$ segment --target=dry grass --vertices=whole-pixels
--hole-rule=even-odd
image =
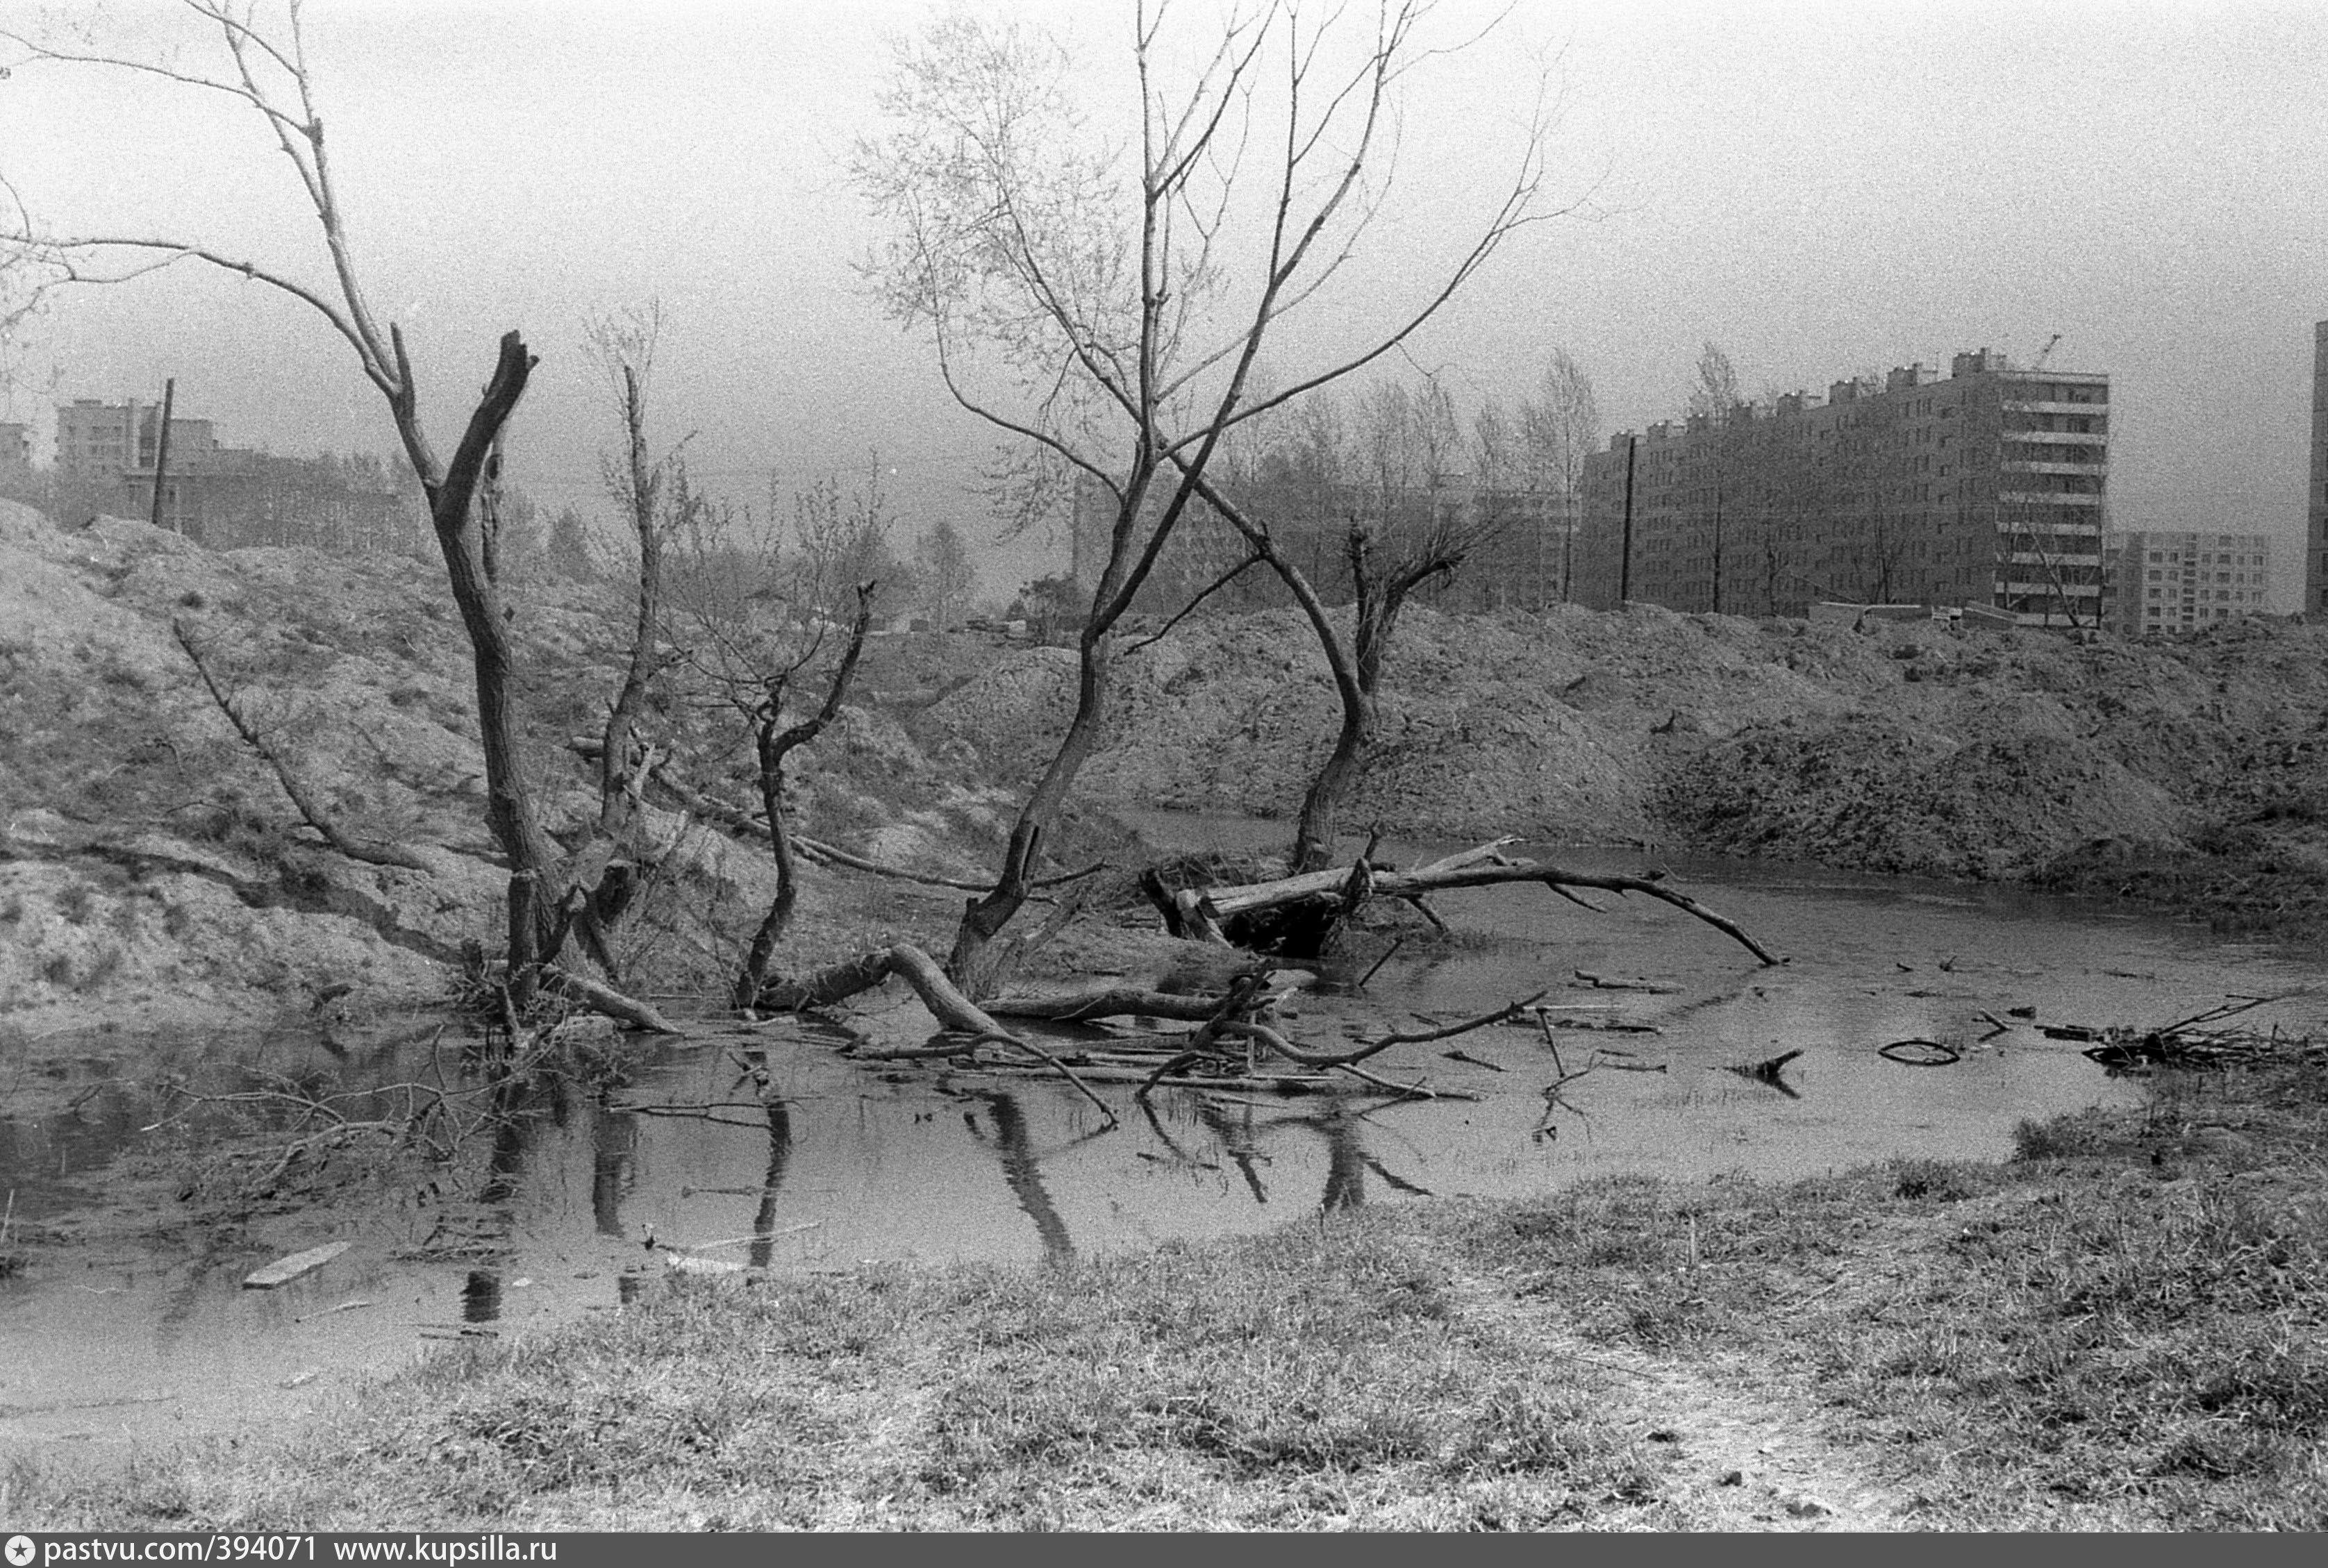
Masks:
[[[2165,1080],[2147,1113],[2081,1115],[2022,1129],[2018,1160],[2004,1169],[1902,1162],[1785,1188],[1742,1185],[1685,1193],[1647,1183],[1609,1184],[1484,1223],[1467,1237],[1473,1256],[1505,1258],[1518,1290],[1553,1292],[1599,1321],[1605,1339],[1723,1364],[1743,1377],[1807,1379],[1824,1405],[1815,1417],[1833,1439],[1869,1449],[1933,1524],[1955,1527],[2319,1528],[2328,1522],[2328,1206],[2321,1196],[2328,1081],[2315,1066]]]
[[[1045,1269],[878,1270],[740,1286],[690,1282],[577,1330],[443,1358],[382,1386],[351,1417],[281,1440],[156,1454],[111,1480],[19,1466],[0,1487],[9,1517],[51,1527],[973,1528],[1726,1528],[1840,1522],[1943,1528],[2316,1528],[2328,1522],[2328,1223],[2321,1198],[2328,1075],[2285,1068],[2161,1080],[2146,1112],[2085,1114],[2022,1130],[2019,1158],[2001,1168],[1909,1160],[1791,1186],[1604,1180],[1529,1203],[1440,1202],[1308,1220],[1271,1236]],[[1723,1467],[1788,1443],[1807,1451],[1809,1478],[1852,1492],[1840,1511],[1728,1484]]]
[[[443,1359],[381,1391],[359,1418],[277,1451],[204,1448],[155,1460],[106,1487],[20,1472],[14,1518],[170,1528],[375,1526],[644,1528],[1533,1527],[1588,1520],[1608,1507],[1650,1503],[1660,1484],[1600,1373],[1542,1364],[1511,1331],[1457,1311],[1439,1259],[1370,1216],[1242,1244],[1178,1249],[1060,1271],[883,1271],[746,1289],[695,1284],[560,1339]]]

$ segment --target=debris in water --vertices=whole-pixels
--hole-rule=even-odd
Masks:
[[[324,1317],[370,1307],[375,1303],[368,1300],[353,1299],[326,1309],[296,1317],[291,1320],[296,1323],[304,1323]]]
[[[345,1242],[329,1244],[282,1258],[248,1275],[242,1282],[245,1289],[273,1290],[324,1266],[349,1250],[352,1244]]]
[[[1961,1059],[1961,1053],[1956,1047],[1920,1037],[1894,1041],[1879,1047],[1878,1054],[1886,1059],[1905,1066],[1924,1067],[1953,1065]]]

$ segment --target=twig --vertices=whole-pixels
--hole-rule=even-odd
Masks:
[[[1443,1058],[1476,1066],[1501,1074],[1507,1070],[1500,1065],[1471,1056],[1459,1048],[1441,1053]]]
[[[772,1231],[734,1238],[728,1238],[688,1244],[684,1250],[698,1253],[709,1248],[741,1245],[773,1240],[821,1227],[824,1222],[820,1219],[802,1222]]]
[[[1379,971],[1394,958],[1403,945],[1406,937],[1402,935],[1394,939],[1389,949],[1383,953],[1357,981],[1357,989],[1363,991]]]

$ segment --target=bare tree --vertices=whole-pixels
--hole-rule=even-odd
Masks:
[[[847,624],[858,608],[859,589],[868,582],[876,585],[875,615],[890,614],[909,596],[911,574],[898,562],[889,541],[894,522],[877,458],[868,464],[866,480],[844,493],[838,475],[825,474],[793,497],[794,546],[789,575],[789,599],[796,615],[837,627]]]
[[[917,587],[921,603],[929,609],[934,624],[942,631],[957,622],[978,588],[978,575],[968,547],[959,530],[950,520],[941,520],[922,533],[915,545],[915,562],[919,577]]]
[[[1727,353],[1710,340],[1704,344],[1685,409],[1693,425],[1703,420],[1707,439],[1696,445],[1700,471],[1697,476],[1703,516],[1707,520],[1710,539],[1691,555],[1709,562],[1711,577],[1707,607],[1714,614],[1723,613],[1725,554],[1725,507],[1741,464],[1739,448],[1749,416],[1737,375]]]
[[[1585,459],[1599,445],[1600,422],[1593,388],[1589,377],[1564,350],[1556,349],[1539,381],[1535,398],[1521,404],[1518,420],[1524,470],[1530,488],[1554,492],[1561,522],[1560,598],[1565,604],[1572,598],[1575,540],[1581,515],[1582,486]]]
[[[596,820],[574,858],[577,920],[584,943],[610,978],[621,979],[611,940],[646,876],[665,852],[646,837],[643,809],[646,783],[668,751],[645,731],[650,691],[676,660],[668,628],[664,563],[670,546],[700,505],[685,484],[677,448],[654,455],[648,434],[650,394],[663,314],[657,304],[595,320],[586,327],[586,343],[605,377],[624,443],[619,455],[604,459],[602,483],[624,518],[635,564],[629,647],[620,684],[608,709],[598,749],[599,805]]]
[[[1504,541],[1498,558],[1508,568],[1484,585],[1472,601],[1488,609],[1517,602],[1531,609],[1541,606],[1547,577],[1547,532],[1542,525],[1542,497],[1531,493],[1518,423],[1492,396],[1475,411],[1471,424],[1472,520],[1482,530]]]
[[[1137,133],[1122,146],[1088,121],[1073,89],[1077,67],[1056,42],[1019,23],[950,12],[898,51],[885,105],[891,128],[859,145],[854,174],[889,234],[868,270],[892,315],[928,333],[944,384],[962,405],[1079,484],[1099,487],[1113,512],[1079,639],[1075,709],[1062,741],[1018,812],[993,890],[967,906],[947,967],[960,980],[1028,897],[1044,839],[1099,737],[1112,629],[1131,607],[1230,429],[1388,352],[1438,311],[1537,208],[1542,117],[1526,133],[1510,185],[1435,278],[1372,340],[1257,396],[1254,369],[1264,347],[1296,314],[1318,314],[1382,207],[1401,82],[1432,51],[1417,33],[1428,9],[1416,0],[1378,0],[1367,37],[1359,20],[1286,3],[1226,21],[1183,86],[1168,83],[1164,62],[1180,53],[1161,8],[1141,1],[1130,44],[1139,100]]]
[[[813,712],[786,724],[787,705],[793,683],[809,672],[826,646],[821,625],[789,659],[765,659],[759,670],[760,687],[746,713],[751,724],[756,767],[770,849],[778,878],[775,891],[755,932],[732,991],[737,1008],[753,1007],[766,986],[774,955],[795,915],[799,897],[799,881],[787,791],[786,763],[793,752],[813,742],[839,715],[859,663],[872,621],[878,584],[869,580],[859,585],[857,609],[840,657],[828,674],[822,701]]]
[[[1338,489],[1347,521],[1340,540],[1354,602],[1347,631],[1328,608],[1314,577],[1287,548],[1283,530],[1253,503],[1207,475],[1198,482],[1204,498],[1244,537],[1253,554],[1278,576],[1311,626],[1328,663],[1341,709],[1336,741],[1305,792],[1291,859],[1296,875],[1330,864],[1338,837],[1338,812],[1378,726],[1380,693],[1385,662],[1403,609],[1417,589],[1450,577],[1504,520],[1465,507],[1446,485],[1460,444],[1460,424],[1443,387],[1428,378],[1418,393],[1393,381],[1371,384],[1360,399],[1356,436],[1357,482]]]
[[[490,377],[448,460],[442,459],[421,418],[418,382],[400,325],[378,317],[364,289],[333,173],[296,0],[262,24],[258,0],[185,0],[187,10],[224,54],[221,72],[211,76],[156,59],[55,44],[3,27],[0,36],[23,52],[14,62],[100,67],[230,99],[254,112],[292,166],[321,231],[333,283],[314,287],[283,271],[181,238],[137,234],[51,235],[38,231],[17,203],[0,234],[0,251],[39,272],[42,290],[61,284],[117,284],[186,261],[214,268],[264,284],[314,311],[344,341],[387,407],[405,456],[420,482],[452,592],[474,650],[479,721],[486,771],[489,824],[510,865],[508,907],[509,979],[516,1000],[529,1000],[541,966],[557,956],[587,890],[577,890],[575,867],[544,827],[522,752],[512,698],[514,652],[490,503],[498,480],[501,441],[537,361],[515,330],[503,334]]]
[[[844,500],[837,479],[826,478],[795,498],[795,521],[806,518],[833,549],[784,555],[774,520],[742,516],[693,490],[682,465],[671,474],[674,528],[671,602],[673,642],[712,705],[739,720],[761,817],[703,793],[704,780],[683,777],[676,761],[657,761],[652,780],[686,806],[740,833],[764,831],[777,884],[728,985],[735,1006],[752,1007],[768,988],[775,957],[798,910],[802,840],[793,830],[789,765],[793,755],[812,743],[836,720],[844,706],[873,621],[879,584],[868,579],[855,585],[850,624],[840,629],[826,615],[836,601],[825,573],[848,568],[861,559],[834,544],[850,533],[850,522],[881,517],[878,493],[863,488]]]

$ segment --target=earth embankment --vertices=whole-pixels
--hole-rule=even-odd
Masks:
[[[1343,820],[1414,835],[1635,843],[2138,896],[2193,915],[2292,935],[2328,929],[2328,782],[2322,770],[2328,629],[2267,622],[2162,645],[1898,624],[1869,628],[1676,615],[1656,609],[1457,617],[1413,608],[1390,657],[1378,741]],[[485,831],[469,653],[436,562],[267,549],[214,552],[137,522],[102,519],[73,530],[0,502],[0,1019],[34,1031],[314,1003],[351,985],[364,993],[442,994],[456,983],[459,944],[496,930],[504,874]],[[795,765],[801,828],[859,853],[943,875],[976,877],[1068,718],[1074,655],[993,635],[878,637],[839,723]],[[1333,735],[1338,707],[1323,658],[1292,612],[1192,620],[1154,644],[1121,651],[1106,743],[1085,771],[1077,809],[1132,804],[1289,819]],[[533,577],[516,583],[530,756],[553,820],[587,820],[594,774],[573,743],[601,726],[628,623],[614,587]],[[765,851],[680,802],[658,801],[658,828],[675,853],[625,957],[663,989],[712,995],[769,889]],[[354,832],[414,848],[428,871],[356,864],[326,847],[205,693],[175,635],[180,625],[316,799]],[[823,873],[806,890],[802,950],[912,935],[941,941],[959,895],[901,904],[854,875]],[[699,793],[748,806],[755,797],[746,732],[702,693],[674,690],[652,717]]]
[[[2328,775],[2323,775],[2323,708],[2328,706],[2328,629],[2273,622],[2237,625],[2174,643],[2085,640],[2040,630],[1956,632],[1936,623],[1846,624],[1692,615],[1638,606],[1619,615],[1570,609],[1479,617],[1410,613],[1390,661],[1379,739],[1344,818],[1415,834],[1464,838],[1509,832],[1556,841],[1627,843],[1811,861],[1889,873],[2026,882],[2062,890],[2141,897],[2229,925],[2309,934],[2328,917]],[[1084,774],[1090,790],[1122,803],[1288,816],[1333,737],[1336,700],[1323,658],[1296,615],[1279,612],[1196,623],[1122,662],[1111,741]],[[985,756],[1032,755],[1064,724],[1073,662],[1062,650],[1009,653],[933,716]]]

